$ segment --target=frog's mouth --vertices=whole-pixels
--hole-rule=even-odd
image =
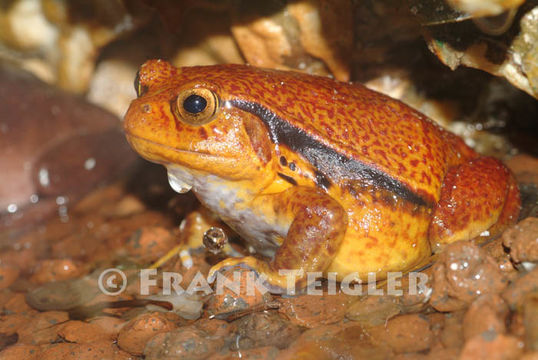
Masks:
[[[135,151],[148,160],[166,165],[169,159],[162,155],[163,151],[171,151],[179,154],[198,155],[208,156],[218,158],[222,158],[222,156],[218,156],[213,154],[189,150],[180,149],[161,143],[126,132],[126,136],[128,141]]]
[[[141,156],[149,161],[163,165],[167,168],[169,183],[173,190],[179,193],[185,193],[192,189],[195,179],[195,177],[198,172],[192,168],[193,162],[188,160],[194,157],[198,159],[202,157],[206,160],[216,163],[229,162],[235,161],[233,158],[212,154],[211,153],[180,149],[164,144],[130,133],[126,133],[126,138],[134,150]],[[168,153],[180,155],[174,158],[166,155]]]

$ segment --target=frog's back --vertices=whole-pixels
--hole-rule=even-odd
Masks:
[[[425,116],[397,100],[370,90],[361,85],[338,82],[328,78],[274,70],[263,69],[242,65],[218,65],[212,66],[182,68],[178,75],[178,85],[186,79],[216,85],[222,101],[265,116],[277,122],[271,126],[278,128],[284,127],[297,151],[302,152],[323,172],[333,177],[354,177],[358,180],[387,183],[386,187],[396,186],[431,203],[438,201],[442,181],[448,168],[476,155],[459,138],[441,129]]]

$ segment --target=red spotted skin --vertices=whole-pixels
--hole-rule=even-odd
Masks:
[[[125,130],[130,143],[142,156],[176,170],[205,205],[272,259],[267,261],[252,257],[226,260],[212,270],[243,263],[268,276],[268,284],[278,287],[284,283],[277,270],[287,268],[326,272],[335,271],[339,280],[354,274],[363,279],[372,271],[380,278],[390,271],[408,270],[423,262],[439,244],[475,237],[490,230],[497,232],[516,220],[519,210],[519,194],[511,173],[498,160],[481,157],[454,135],[442,129],[423,115],[400,102],[359,85],[340,82],[327,78],[239,65],[175,68],[163,61],[152,60],[143,65],[139,73],[139,98],[133,101],[125,119]],[[175,110],[177,96],[193,90],[207,89],[219,99],[215,114],[207,123],[192,125]],[[233,192],[233,201],[220,195]]]

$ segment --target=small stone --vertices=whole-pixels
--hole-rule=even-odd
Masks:
[[[222,337],[211,334],[192,325],[180,327],[170,332],[160,333],[153,337],[146,345],[144,352],[145,360],[156,360],[165,359],[169,360],[192,359],[205,359],[221,349],[225,342]]]
[[[521,183],[533,183],[538,184],[538,158],[536,158],[526,154],[518,154],[506,162],[506,164],[513,172],[517,179]]]
[[[149,263],[157,260],[175,246],[176,242],[170,231],[165,228],[157,226],[145,226],[135,231],[128,240],[124,248],[130,256],[137,258],[140,262]]]
[[[17,267],[5,264],[0,264],[0,289],[5,289],[11,286],[15,281],[18,278],[20,271]]]
[[[273,296],[268,292],[262,293],[256,286],[248,287],[247,284],[253,284],[256,276],[254,272],[248,269],[240,268],[229,268],[216,276],[222,277],[220,281],[216,281],[217,284],[223,284],[221,289],[215,289],[215,293],[210,299],[207,308],[208,315],[221,319],[227,319],[232,318],[238,314],[247,313],[256,310],[263,310],[265,305],[271,301]],[[224,278],[229,280],[231,286],[224,286]]]
[[[168,318],[165,314],[157,312],[141,314],[127,323],[120,331],[118,335],[118,344],[120,348],[132,354],[138,355],[142,355],[147,342],[157,334],[171,331],[177,327],[175,323]]]
[[[35,345],[16,344],[7,348],[0,352],[0,360],[18,360],[22,359],[27,360],[37,360],[41,359],[41,350],[39,346]]]
[[[360,299],[351,305],[346,313],[347,318],[358,322],[362,325],[367,326],[375,326],[385,324],[387,320],[401,313],[400,307],[396,298],[389,296],[367,296],[366,298]]]
[[[362,327],[352,322],[343,322],[336,324],[319,326],[305,331],[286,349],[281,351],[278,358],[282,360],[309,359],[369,359],[374,360],[391,359],[394,355],[392,351],[385,343],[381,344],[375,344],[370,341],[374,339]]]
[[[531,271],[519,277],[514,281],[503,291],[502,296],[512,310],[514,310],[521,307],[524,299],[526,295],[532,292],[538,291],[538,268],[536,268]]]
[[[535,352],[530,352],[523,355],[520,359],[521,360],[538,360],[538,352],[534,351]]]
[[[398,316],[388,321],[387,325],[381,325],[368,329],[372,339],[379,345],[386,344],[397,353],[417,352],[429,349],[433,341],[433,336],[428,319],[422,316],[414,314]]]
[[[527,218],[505,231],[502,236],[504,246],[508,247],[510,250],[510,257],[514,263],[519,264],[526,262],[538,262],[538,218],[530,217]]]
[[[30,280],[34,283],[39,284],[45,284],[45,283],[61,281],[76,278],[82,275],[84,271],[79,263],[73,261],[68,259],[49,259],[45,260],[42,260],[34,267],[32,276]]]
[[[464,342],[463,333],[463,326],[462,322],[464,315],[464,311],[458,311],[450,313],[445,313],[444,327],[440,335],[440,339],[442,344],[445,348],[455,348],[459,349],[463,346]]]
[[[459,358],[461,360],[512,360],[520,359],[523,352],[524,343],[517,338],[512,336],[486,332],[480,335],[477,335],[467,341],[464,346]]]
[[[89,343],[101,340],[113,339],[110,335],[102,331],[102,328],[95,324],[88,323],[81,321],[69,321],[61,326],[57,334],[68,342],[73,343]]]
[[[125,321],[118,318],[106,316],[107,317],[100,317],[92,319],[88,323],[98,326],[104,334],[108,337],[112,339],[117,339],[118,333],[126,323]]]
[[[464,338],[468,340],[475,336],[488,332],[493,332],[498,334],[502,334],[506,333],[506,326],[505,324],[509,311],[508,307],[504,301],[499,295],[493,294],[479,296],[470,306],[463,319],[463,330]]]
[[[48,312],[43,312],[39,313],[30,321],[24,324],[17,332],[19,336],[19,340],[18,343],[35,345],[51,343],[55,342],[58,338],[59,325],[67,321],[69,316],[66,312],[56,311],[50,311]]]
[[[538,351],[538,292],[534,292],[526,296],[523,305],[523,323],[525,330],[525,342],[526,348],[534,351]]]
[[[323,293],[323,295],[303,295],[285,298],[278,298],[278,302],[280,303],[279,312],[285,315],[294,323],[300,326],[309,328],[338,322],[344,319],[349,305],[354,297],[340,293],[334,295]]]
[[[247,349],[268,346],[272,346],[282,349],[287,348],[301,333],[300,328],[287,320],[280,314],[273,312],[259,312],[247,315],[235,322],[238,329],[239,337],[235,345],[232,345],[232,349]]]
[[[467,307],[469,303],[482,294],[501,292],[507,286],[507,281],[494,259],[482,249],[469,241],[459,241],[446,246],[433,267],[433,292],[430,303],[436,310],[446,312],[462,309]]]
[[[65,360],[99,360],[103,359],[112,360],[124,360],[133,359],[133,357],[127,353],[121,350],[110,340],[102,340],[84,344],[78,344],[64,343],[54,344],[43,351],[40,360],[56,360],[60,359]]]

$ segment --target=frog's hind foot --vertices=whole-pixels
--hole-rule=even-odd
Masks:
[[[520,205],[519,191],[515,180],[510,171],[498,160],[491,157],[481,157],[449,170],[446,176],[441,192],[441,197],[434,211],[433,217],[429,230],[429,238],[433,250],[437,251],[444,244],[450,243],[461,240],[469,240],[481,235],[486,239],[496,236],[509,225],[517,221]]]
[[[281,294],[286,292],[286,277],[278,274],[278,271],[272,271],[266,262],[252,256],[248,256],[244,257],[228,258],[211,267],[208,276],[208,282],[213,283],[218,278],[218,274],[234,268],[240,268],[252,270],[260,283],[269,293]],[[234,274],[234,279],[237,280]],[[256,278],[252,278],[253,281]]]

